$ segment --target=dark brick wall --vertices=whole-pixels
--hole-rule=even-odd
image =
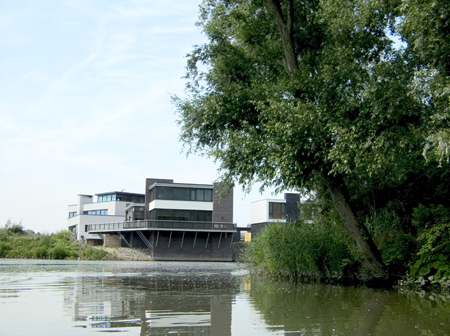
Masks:
[[[233,223],[233,187],[230,191],[224,198],[220,194],[221,189],[220,184],[214,182],[213,189],[213,207],[212,222],[224,222]]]
[[[264,222],[266,223],[257,223],[251,224],[251,231],[252,239],[266,227],[268,223]]]
[[[146,179],[145,190],[145,202],[144,219],[149,219],[149,206],[150,194],[149,187],[155,183],[157,182],[164,183],[173,183],[173,180],[171,179],[162,179],[152,178],[148,178]]]
[[[300,195],[295,193],[286,193],[285,192],[284,197],[286,201],[286,221],[288,222],[292,222],[297,220],[300,214],[300,208],[299,210],[298,204],[300,201]]]

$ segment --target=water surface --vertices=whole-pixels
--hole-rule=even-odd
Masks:
[[[85,335],[100,332],[114,333],[121,332],[131,335],[292,335],[450,335],[450,304],[445,296],[325,285],[296,285],[285,282],[275,282],[252,276],[244,269],[235,263],[167,262],[135,262],[16,260],[0,259],[0,335]]]

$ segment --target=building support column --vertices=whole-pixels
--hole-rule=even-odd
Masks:
[[[182,239],[181,244],[181,249],[183,246],[184,239],[185,233],[185,231],[183,231]]]
[[[120,235],[121,240],[123,240],[128,247],[131,248],[131,245],[126,239],[120,231],[118,231],[119,237]]]
[[[205,246],[205,250],[207,247],[210,235],[210,232],[208,232],[207,238]]]
[[[218,250],[220,247],[220,245],[222,237],[222,231],[220,234],[218,246]]]

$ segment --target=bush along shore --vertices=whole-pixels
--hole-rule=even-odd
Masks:
[[[65,259],[100,260],[105,259],[112,260],[117,258],[103,250],[81,242],[77,241],[70,231],[63,231],[53,234],[36,234],[29,230],[24,230],[20,223],[12,223],[9,219],[4,227],[0,229],[0,258],[6,258]]]
[[[314,221],[300,220],[294,223],[270,223],[247,244],[241,259],[249,265],[254,272],[278,278],[286,278],[294,281],[332,283],[351,285],[383,286],[425,290],[437,290],[450,292],[450,210],[437,206],[428,207],[420,206],[415,208],[410,220],[414,229],[407,232],[402,229],[403,221],[395,212],[387,209],[373,213],[365,218],[366,225],[386,264],[386,272],[382,274],[372,272],[364,265],[364,258],[347,232],[338,222],[337,216],[330,211],[323,217],[317,216]]]

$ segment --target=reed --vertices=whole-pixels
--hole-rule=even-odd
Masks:
[[[332,282],[343,282],[354,276],[355,266],[359,271],[358,263],[350,246],[347,235],[339,230],[337,226],[329,227],[323,227],[319,225],[310,225],[298,223],[291,224],[281,223],[269,223],[252,241],[245,250],[242,259],[250,265],[256,272],[276,277],[287,278],[294,280]]]

